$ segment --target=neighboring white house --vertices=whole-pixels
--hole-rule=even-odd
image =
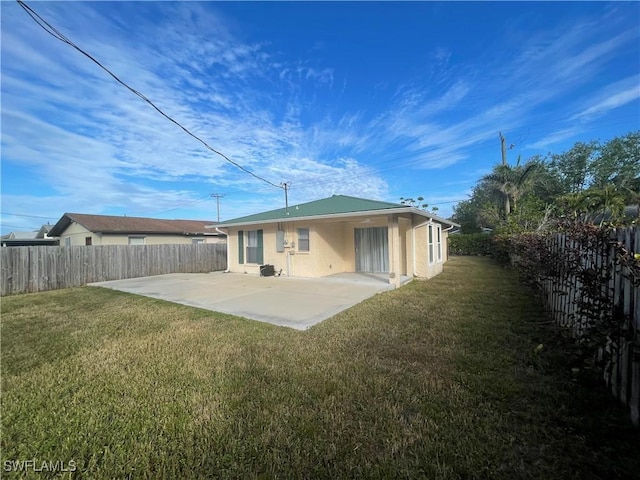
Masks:
[[[155,219],[152,218],[65,213],[50,231],[50,235],[59,236],[61,246],[93,245],[142,245],[175,244],[221,243],[227,242],[225,235],[213,229],[204,227],[212,223],[208,221]]]

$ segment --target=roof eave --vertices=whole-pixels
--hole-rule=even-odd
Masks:
[[[425,211],[412,207],[412,212],[427,218],[429,218],[439,223],[449,225],[452,227],[460,227],[460,225],[456,223]]]
[[[50,230],[48,235],[50,235],[59,237],[69,226],[73,221],[66,212]],[[59,224],[61,226],[58,228]]]
[[[188,236],[209,235],[207,236],[217,235],[217,233],[205,232],[191,232],[169,231],[145,231],[123,230],[88,230],[92,233],[96,233],[110,235],[169,235]]]
[[[395,208],[339,213],[320,215],[315,215],[296,217],[288,217],[266,220],[243,222],[226,223],[213,225],[206,225],[205,228],[220,228],[267,224],[301,221],[327,219],[337,218],[335,219],[372,215],[385,215],[403,213],[413,213],[428,218],[432,219],[437,222],[453,226],[457,226],[457,224],[445,219],[440,218],[425,211],[412,207],[403,207],[401,208]]]

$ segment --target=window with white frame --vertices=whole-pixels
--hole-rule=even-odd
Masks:
[[[129,236],[128,239],[128,244],[131,245],[144,245],[145,243],[145,237],[143,236]]]
[[[427,227],[428,243],[428,261],[429,265],[435,264],[434,245],[434,225],[429,223]]]
[[[64,242],[65,246],[71,246],[71,237],[65,237]]]
[[[247,256],[247,263],[258,263],[258,239],[257,230],[247,231],[247,244],[246,248]]]
[[[297,228],[298,236],[298,251],[303,252],[310,252],[309,229],[307,228]]]
[[[443,258],[442,243],[442,232],[441,225],[437,224],[427,224],[428,248],[428,261],[429,265],[442,262]]]
[[[238,246],[238,261],[241,265],[247,263],[262,264],[264,260],[264,254],[263,249],[264,245],[263,240],[263,229],[248,231],[243,231],[241,230],[237,232]]]

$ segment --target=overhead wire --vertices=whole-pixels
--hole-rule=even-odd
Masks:
[[[169,212],[195,204],[211,198],[209,194],[205,196],[195,200],[178,205],[169,209],[162,210],[142,213],[136,215],[151,215]]]
[[[50,220],[58,218],[56,217],[50,217],[33,215],[21,214],[12,213],[4,212],[0,212],[0,215],[5,215],[21,217],[34,218],[46,219]]]
[[[254,173],[240,164],[232,160],[223,153],[213,148],[204,140],[192,132],[180,123],[167,114],[143,94],[126,83],[91,55],[78,46],[43,18],[22,0],[15,0],[36,23],[44,30],[52,36],[62,42],[70,46],[91,60],[120,84],[134,94],[147,103],[165,118],[179,127],[190,136],[199,142],[209,150],[218,155],[231,164],[255,178],[275,188],[282,189],[282,185],[274,183]]]
[[[22,225],[16,225],[0,223],[0,227],[6,227],[19,228],[24,230],[22,231],[35,231],[39,230],[40,227],[29,227]]]
[[[119,83],[147,103],[165,118],[179,127],[186,133],[199,142],[206,148],[246,173],[272,187],[283,189],[283,185],[272,182],[254,173],[212,147],[206,142],[163,111],[144,95],[120,79],[106,67],[92,56],[79,47],[53,26],[45,20],[22,0],[16,1],[38,25],[55,38],[62,42],[67,44],[91,60]],[[397,169],[409,166],[419,166],[420,159],[401,162],[396,161],[404,156],[398,155],[376,163],[364,166],[368,171],[355,175],[347,171],[337,175],[333,173],[314,177],[299,187],[293,187],[294,189],[320,186],[326,184],[338,182],[340,178],[359,178],[373,174]],[[536,130],[532,131],[530,127],[524,126],[504,132],[512,134],[522,129],[527,128],[525,140]],[[547,122],[542,130],[537,130],[538,132],[551,131]],[[471,138],[480,140],[488,134],[480,134]],[[479,150],[486,147],[463,150],[467,152]],[[551,124],[563,123],[559,121]]]

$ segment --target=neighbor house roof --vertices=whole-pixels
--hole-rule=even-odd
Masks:
[[[48,233],[52,227],[49,223],[41,226],[39,230],[23,231],[14,231],[4,235],[0,237],[3,240],[26,240],[43,239],[47,237]]]
[[[52,226],[48,224],[42,226],[39,230],[24,232],[26,231],[17,231],[1,236],[0,240],[3,246],[15,246],[38,245],[57,245],[59,239],[48,237],[47,233]]]
[[[191,235],[218,234],[210,229],[206,229],[205,225],[211,225],[211,221],[152,219],[154,218],[118,216],[95,215],[71,213],[65,213],[48,234],[54,236],[60,236],[74,221],[93,233],[128,234],[174,234]]]
[[[15,239],[17,240],[36,239],[38,235],[38,230],[34,231],[15,231],[8,234],[1,236],[2,240],[11,240]]]
[[[425,216],[446,224],[452,224],[452,222],[445,220],[421,210],[402,204],[360,198],[342,195],[335,195],[327,198],[256,214],[228,220],[219,224],[220,227],[265,223],[322,217],[348,216],[368,213],[376,214],[410,212]]]

